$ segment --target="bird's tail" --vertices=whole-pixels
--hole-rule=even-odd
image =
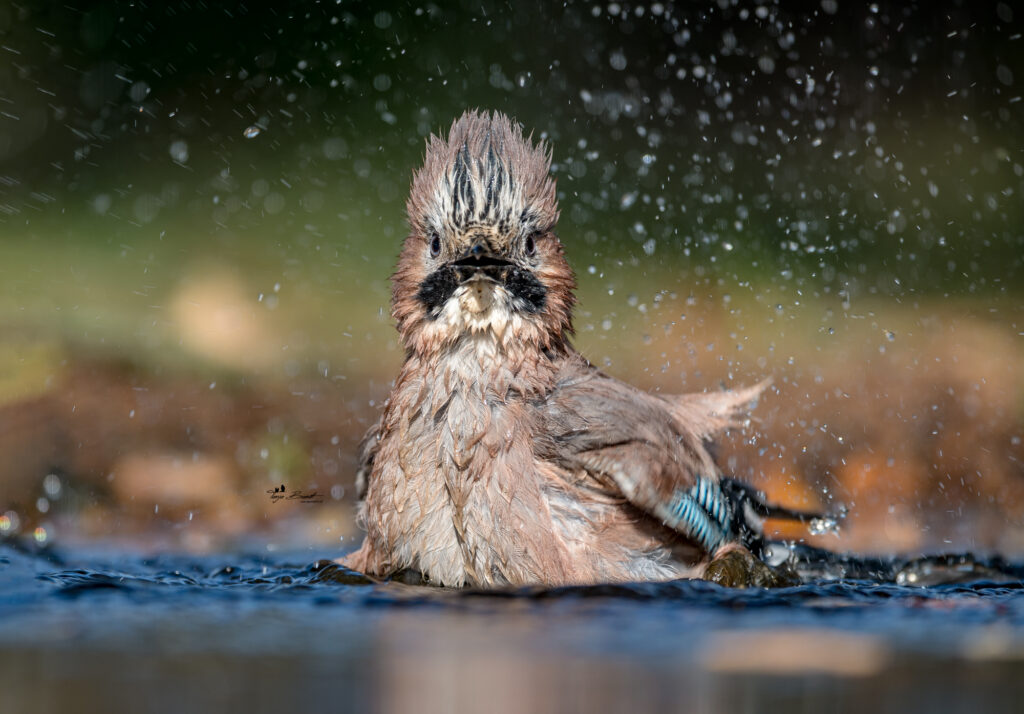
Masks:
[[[831,514],[797,510],[769,503],[764,493],[741,481],[724,476],[716,479],[699,477],[689,489],[676,491],[673,497],[659,513],[665,524],[685,535],[711,553],[726,543],[737,541],[759,556],[765,553],[764,522],[768,519],[778,519],[803,523],[812,536],[838,531],[839,523],[846,516],[845,506],[839,505]]]
[[[769,503],[764,493],[741,481],[727,477],[720,477],[719,484],[723,495],[729,504],[730,519],[729,529],[734,537],[754,553],[760,555],[764,546],[764,520],[775,519],[799,522],[807,527],[809,534],[818,535],[837,532],[841,521],[846,517],[846,508],[841,503],[833,512],[825,513],[797,510]]]
[[[768,378],[752,386],[730,391],[717,391],[679,395],[669,398],[670,408],[679,425],[703,439],[709,439],[721,431],[742,426],[749,418],[749,412],[759,397],[771,384],[772,380]]]

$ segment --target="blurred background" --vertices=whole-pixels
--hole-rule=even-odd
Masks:
[[[467,4],[319,2],[237,3],[70,1],[0,3],[0,534],[25,534],[42,543],[131,543],[134,547],[210,551],[250,544],[275,548],[355,544],[354,446],[376,415],[402,358],[389,317],[389,276],[406,230],[404,196],[428,135],[445,129],[466,107],[505,111],[552,146],[562,214],[558,232],[580,280],[576,346],[611,374],[655,391],[697,391],[775,379],[748,429],[722,444],[722,466],[790,506],[849,508],[842,531],[813,541],[838,550],[891,553],[963,550],[1024,554],[1024,159],[1022,7],[1003,2],[756,3]],[[320,495],[322,502],[272,501],[269,490]]]

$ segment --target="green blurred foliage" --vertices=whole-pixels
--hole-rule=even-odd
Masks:
[[[8,4],[0,12],[0,303],[0,324],[29,336],[56,332],[87,348],[173,356],[179,344],[167,334],[176,300],[189,302],[189,276],[210,272],[237,281],[236,296],[298,352],[309,342],[373,353],[386,337],[387,278],[405,231],[404,194],[427,137],[470,106],[507,111],[551,145],[562,207],[559,232],[582,282],[584,331],[625,306],[627,294],[648,302],[652,286],[699,295],[747,294],[786,310],[809,302],[840,313],[867,297],[1019,295],[1024,238],[1024,159],[1020,156],[1022,52],[1014,9],[1004,3],[882,3],[860,7],[828,1],[789,8],[753,3],[686,4],[520,4],[316,3],[78,2]]]

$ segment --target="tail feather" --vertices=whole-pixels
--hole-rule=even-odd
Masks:
[[[670,407],[674,416],[691,431],[707,439],[721,431],[742,426],[749,418],[749,411],[754,405],[761,394],[772,382],[771,377],[752,386],[736,390],[686,394],[677,396],[671,398]]]
[[[711,551],[722,542],[733,539],[760,556],[765,551],[764,523],[767,518],[794,521],[805,525],[810,533],[814,535],[838,530],[838,524],[845,516],[845,510],[841,505],[834,514],[797,510],[769,503],[764,493],[745,483],[729,477],[720,476],[716,479],[699,478],[692,488],[676,492],[665,513],[665,522]],[[743,426],[757,399],[772,382],[770,378],[750,387],[736,390],[689,394],[667,398],[670,410],[682,429],[706,440],[724,430]]]
[[[740,542],[753,552],[760,555],[765,544],[763,523],[767,518],[794,521],[806,525],[810,534],[817,535],[838,530],[839,523],[846,515],[845,507],[841,505],[833,513],[822,513],[792,509],[767,502],[765,494],[746,483],[727,477],[720,477],[720,486],[724,495],[729,502],[731,515],[730,530]]]

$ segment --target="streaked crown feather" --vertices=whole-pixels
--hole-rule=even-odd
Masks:
[[[474,225],[492,226],[501,234],[522,235],[551,229],[557,220],[558,212],[554,181],[550,174],[550,152],[543,142],[534,145],[529,137],[524,137],[521,128],[500,112],[486,113],[470,110],[454,122],[446,138],[434,135],[428,140],[424,165],[414,175],[407,210],[411,227],[422,235],[459,233]]]

